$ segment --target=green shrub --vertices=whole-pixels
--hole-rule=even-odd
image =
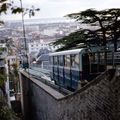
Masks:
[[[20,118],[16,117],[16,115],[8,106],[5,100],[5,98],[1,97],[0,98],[0,120],[20,120]]]

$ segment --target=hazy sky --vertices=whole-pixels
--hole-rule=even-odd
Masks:
[[[37,7],[41,9],[40,12],[37,13],[35,17],[32,18],[52,18],[61,17],[67,14],[75,12],[80,12],[78,11],[84,10],[90,8],[100,9],[113,8],[120,8],[120,0],[22,0],[23,2],[23,7],[31,7],[33,4],[36,8]],[[3,19],[21,19],[21,15],[11,15],[13,16],[9,15],[5,15],[7,16],[2,16]],[[19,5],[19,0],[14,0],[18,3],[16,4]],[[28,18],[27,14],[26,17],[27,18]]]

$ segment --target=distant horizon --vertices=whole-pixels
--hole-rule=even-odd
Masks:
[[[30,24],[35,21],[35,22],[40,23],[53,23],[66,22],[74,22],[75,20],[68,18],[70,19],[63,17],[56,17],[52,18],[33,18],[31,19],[32,18],[28,19],[23,20],[25,21],[25,24]],[[22,22],[22,20],[5,20],[5,22]]]
[[[66,17],[62,16],[64,17],[47,17],[37,18],[33,17],[29,18],[25,18],[24,20],[32,20],[37,19],[35,20],[40,19],[71,19]],[[19,19],[6,19],[3,21],[19,21],[23,18]]]

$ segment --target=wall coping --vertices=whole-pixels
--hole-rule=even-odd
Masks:
[[[45,84],[39,80],[36,79],[31,76],[33,75],[31,75],[24,70],[20,70],[20,73],[24,75],[28,78],[34,83],[37,85],[46,92],[50,95],[55,99],[57,100],[62,98],[65,96],[63,94],[57,91],[51,87]]]
[[[113,70],[113,69],[106,70],[105,72],[104,72],[98,76],[96,78],[86,84],[86,85],[76,91],[70,94],[65,96],[65,97],[58,100],[68,99],[68,98],[75,96],[76,94],[79,94],[91,87],[91,86],[94,86],[101,82],[103,79],[109,79],[109,81],[111,81],[111,79],[114,80],[115,75],[116,71],[114,71],[114,74],[111,74],[110,71]],[[110,78],[110,76],[113,76]],[[115,69],[114,69],[115,70]]]
[[[20,70],[20,72],[28,78],[30,78],[32,82],[33,82],[43,89],[44,90],[55,99],[59,101],[65,99],[67,99],[74,96],[74,95],[79,94],[88,89],[88,88],[97,84],[102,80],[106,77],[105,76],[108,78],[110,73],[108,73],[110,72],[106,70],[105,72],[101,74],[93,80],[92,81],[87,83],[86,85],[74,92],[67,95],[64,95],[57,91],[53,88],[36,79],[31,76],[30,74],[23,70]]]

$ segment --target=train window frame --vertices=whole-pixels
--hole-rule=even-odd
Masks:
[[[99,55],[99,61],[100,63],[98,64],[105,64],[105,53],[104,52],[100,52]]]
[[[89,55],[89,59],[91,64],[99,64],[99,57],[98,52],[94,52]]]
[[[54,59],[52,55],[50,58],[49,56],[50,64],[53,65],[54,61]]]
[[[53,56],[53,64],[57,66],[58,64],[58,56]]]
[[[71,57],[71,68],[76,69],[80,69],[80,63],[79,54],[72,54]],[[78,59],[78,61],[75,60]]]
[[[64,56],[62,55],[60,55],[58,59],[59,61],[59,66],[64,66]]]
[[[64,58],[65,63],[64,61],[65,64],[64,65],[65,67],[70,68],[71,66],[71,59],[70,55],[65,55]],[[66,61],[69,60],[68,62]]]

